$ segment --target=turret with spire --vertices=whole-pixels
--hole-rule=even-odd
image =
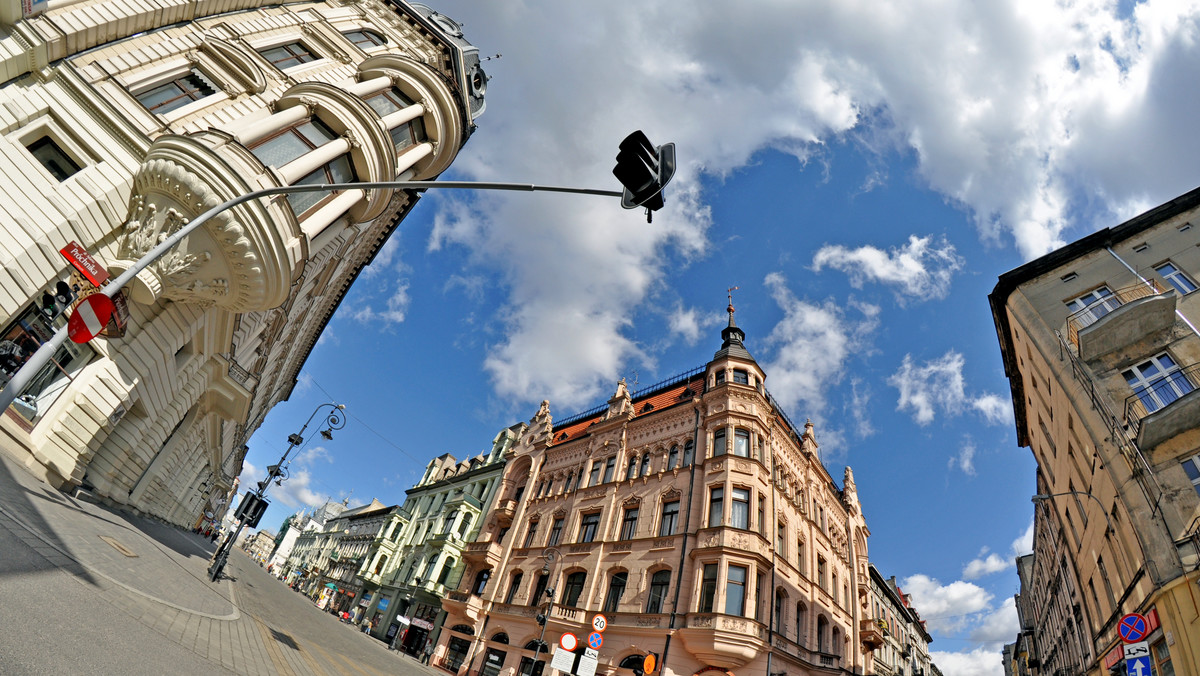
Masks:
[[[745,333],[736,325],[735,316],[735,310],[732,300],[732,291],[739,288],[735,286],[728,290],[729,303],[727,308],[728,316],[728,325],[722,330],[721,335],[723,340],[721,348],[714,356],[714,360],[730,357],[755,361],[744,345]]]

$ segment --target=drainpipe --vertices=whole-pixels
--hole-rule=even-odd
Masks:
[[[774,649],[773,642],[773,636],[776,631],[783,632],[775,626],[776,615],[774,606],[775,600],[776,571],[779,564],[778,559],[778,542],[772,549],[772,557],[771,582],[768,597],[769,602],[768,609],[769,614],[767,638],[768,642],[767,665],[766,670],[767,676],[771,676]],[[778,540],[778,516],[776,504],[776,497],[779,487],[775,485],[776,479],[776,467],[775,454],[771,452],[776,418],[776,412],[771,410],[771,422],[768,433],[768,441],[765,449],[771,458],[770,473],[772,522],[777,528],[773,530],[768,530],[768,538],[773,536]]]
[[[687,509],[684,516],[685,520],[678,567],[668,633],[665,640],[659,672],[664,674],[671,641],[674,632],[677,616],[677,611],[686,557],[687,542],[690,535],[690,516],[692,512],[694,493],[695,468],[700,458],[700,451],[698,441],[698,433],[700,425],[700,406],[703,402],[698,402],[695,411],[695,419],[692,443],[693,447],[693,453],[689,476],[689,493],[687,503]]]
[[[1123,259],[1119,255],[1115,253],[1111,247],[1106,247],[1107,252],[1118,261],[1144,284],[1150,285],[1150,282],[1141,275]],[[1177,306],[1174,313],[1189,327],[1194,334],[1200,337],[1200,333],[1195,326],[1181,311]]]

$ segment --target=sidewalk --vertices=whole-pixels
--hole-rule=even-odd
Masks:
[[[0,618],[0,663],[5,674],[106,673],[139,674],[327,674],[366,673],[441,674],[346,626],[347,632],[330,632],[324,623],[337,624],[300,598],[280,597],[274,585],[283,586],[237,551],[230,559],[229,578],[210,583],[205,570],[216,545],[199,535],[61,493],[35,478],[0,450],[0,592],[6,600],[6,609]],[[329,635],[329,641],[313,640],[310,625]],[[273,605],[281,601],[300,604],[281,613]]]

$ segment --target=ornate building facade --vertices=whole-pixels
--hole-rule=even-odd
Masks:
[[[1033,557],[1023,609],[1032,632],[1027,653],[1032,674],[1070,673],[1105,674],[1122,667],[1123,652],[1117,624],[1122,616],[1135,611],[1147,617],[1151,632],[1148,638],[1156,675],[1200,673],[1200,632],[1196,630],[1197,604],[1196,584],[1200,579],[1200,382],[1200,294],[1195,294],[1200,267],[1200,190],[1194,190],[1113,228],[1105,228],[1001,276],[990,299],[1015,410],[1018,443],[1031,449],[1037,463]]]
[[[584,639],[597,612],[608,619],[598,659],[602,673],[627,674],[649,651],[660,655],[663,674],[727,673],[746,674],[867,673],[871,653],[860,629],[870,624],[867,540],[869,535],[849,467],[839,487],[820,462],[813,424],[795,427],[763,386],[766,375],[746,349],[731,306],[721,348],[707,365],[633,394],[622,381],[606,405],[555,423],[546,401],[521,433],[504,469],[497,502],[476,542],[466,547],[464,581],[443,603],[447,616],[433,662],[454,674],[540,674],[560,636],[569,631]]]
[[[163,0],[152,7],[128,0],[2,0],[0,9],[0,192],[23,196],[0,205],[0,386],[65,322],[69,306],[133,264],[152,247],[210,208],[255,189],[300,184],[435,178],[450,165],[483,111],[486,76],[456,23],[426,7],[395,0],[276,3],[263,0]],[[248,202],[218,214],[127,285],[126,313],[90,344],[66,343],[0,419],[0,446],[59,489],[79,487],[173,523],[192,526],[207,512],[220,513],[244,458],[246,441],[275,404],[288,398],[304,361],[350,285],[417,201],[415,191],[363,189],[324,193],[295,193]],[[75,269],[60,250],[77,251]]]

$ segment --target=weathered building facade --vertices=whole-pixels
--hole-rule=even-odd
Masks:
[[[725,673],[750,674],[865,673],[871,657],[861,627],[872,624],[868,603],[867,529],[849,467],[839,487],[819,460],[813,425],[793,426],[764,387],[766,375],[746,349],[731,306],[721,348],[707,365],[634,394],[621,381],[607,405],[554,423],[546,401],[521,433],[505,467],[497,502],[477,541],[466,548],[467,569],[461,585],[442,603],[448,613],[433,662],[452,673],[522,674],[541,671],[564,631],[587,637],[594,614],[603,613],[608,621],[599,660],[604,673],[628,674],[648,651],[660,654],[663,674]],[[548,617],[544,629],[536,622],[538,614]]]
[[[289,185],[435,178],[450,165],[483,111],[486,76],[456,23],[422,5],[374,0],[279,3],[262,0],[56,0],[49,2],[2,0],[0,18],[0,193],[23,196],[0,207],[0,386],[65,322],[69,308],[105,277],[127,270],[150,249],[206,210],[254,190]],[[220,512],[240,469],[247,440],[275,404],[287,398],[312,347],[353,280],[415,204],[417,192],[388,189],[356,189],[327,193],[292,193],[248,202],[218,214],[126,286],[127,323],[86,344],[66,343],[0,419],[0,446],[58,488],[84,487],[104,498],[181,525],[194,526],[205,512]],[[97,262],[74,270],[60,250],[76,244]]]
[[[1123,663],[1123,651],[1116,627],[1121,616],[1134,611],[1147,616],[1152,631],[1148,637],[1157,674],[1200,673],[1200,636],[1195,623],[1200,561],[1200,376],[1200,294],[1195,293],[1200,264],[1200,190],[1195,190],[1113,228],[1106,228],[1002,275],[990,299],[1015,409],[1018,443],[1030,448],[1037,462],[1034,557],[1030,572],[1032,628],[1031,672],[1106,674]]]

